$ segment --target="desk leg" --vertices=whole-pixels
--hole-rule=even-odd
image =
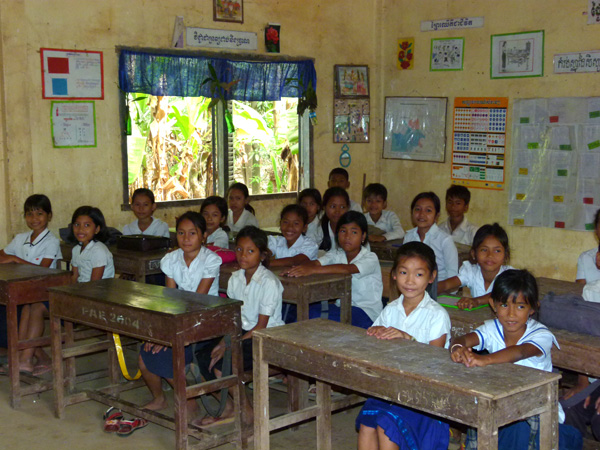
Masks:
[[[67,392],[70,394],[74,392],[76,383],[76,374],[75,357],[70,357],[65,360],[65,367],[67,386]],[[74,343],[73,322],[66,321],[64,322],[65,332],[65,347],[72,346]]]
[[[492,406],[491,401],[479,398],[477,437],[477,449],[498,450],[498,428],[494,410]]]
[[[246,395],[244,386],[240,379],[244,371],[243,363],[241,335],[231,336],[232,352],[232,372],[237,378],[235,386],[230,389],[234,405],[235,429],[239,439],[236,443],[236,449],[242,450],[247,448],[247,439],[250,430],[248,426],[250,419],[245,412],[248,410],[247,404],[248,400]]]
[[[174,412],[176,439],[176,450],[186,450],[188,442],[187,413],[187,409],[186,405],[187,401],[185,371],[185,351],[182,336],[178,334],[173,344],[173,372],[174,406]]]
[[[51,344],[53,376],[53,387],[54,393],[55,415],[59,418],[63,418],[64,412],[64,385],[63,362],[62,354],[61,323],[60,318],[52,316],[50,318]]]
[[[7,312],[7,333],[8,355],[8,367],[10,382],[10,401],[12,408],[18,408],[20,405],[20,380],[18,346],[19,342],[18,333],[17,304],[9,300],[6,306]]]
[[[254,402],[254,449],[270,450],[269,429],[269,400],[268,377],[268,363],[265,362],[263,350],[262,339],[253,337],[253,378],[254,390],[253,394]]]
[[[306,408],[308,404],[308,382],[293,376],[288,376],[288,411],[293,412]],[[308,299],[305,298],[303,293],[297,302],[297,322],[309,320],[309,306]],[[298,428],[293,426],[292,430],[296,430]]]
[[[332,450],[331,441],[331,385],[316,380],[317,396],[317,406],[319,410],[317,417],[317,448],[321,450]]]
[[[115,386],[120,380],[120,370],[116,350],[115,345],[111,345],[108,350],[108,368],[109,384]],[[113,341],[113,332],[107,332],[106,335],[108,341]],[[116,394],[116,389],[112,390],[111,394],[114,395]]]
[[[558,381],[555,381],[547,385],[548,389],[548,400],[550,407],[546,412],[540,414],[540,449],[547,449],[558,450]]]
[[[345,284],[344,293],[340,298],[340,322],[342,323],[351,324],[352,320],[351,290],[351,280],[346,280]]]

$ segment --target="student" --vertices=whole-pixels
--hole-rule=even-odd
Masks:
[[[243,304],[241,309],[242,323],[242,346],[244,371],[252,370],[252,332],[256,330],[283,325],[282,314],[282,299],[283,287],[277,276],[268,270],[269,261],[268,240],[265,232],[253,226],[248,226],[241,229],[236,238],[236,257],[240,270],[233,273],[228,283],[227,296],[231,298],[243,300]],[[197,347],[196,354],[202,375],[207,380],[212,380],[221,376],[225,344],[222,339],[218,338]],[[207,417],[201,420],[199,425],[208,426],[226,421],[233,417],[233,404],[229,398],[227,404],[221,416],[217,418]],[[249,408],[249,418],[253,412]],[[248,409],[251,402],[246,402]]]
[[[157,206],[155,202],[155,197],[152,191],[146,188],[138,188],[133,192],[132,199],[131,208],[137,219],[124,227],[123,232],[124,235],[134,235],[141,234],[153,236],[160,236],[170,238],[170,234],[168,224],[152,216]]]
[[[350,186],[349,177],[347,170],[340,168],[335,168],[330,171],[328,181],[328,188],[338,187],[342,188],[347,191]],[[350,200],[350,210],[355,211],[362,213],[362,209],[361,205],[354,201]]]
[[[576,282],[584,284],[600,280],[600,247],[595,247],[582,253],[579,257],[577,265],[577,269]],[[596,237],[600,240],[600,208],[595,214],[593,223]]]
[[[438,271],[438,280],[442,281],[455,276],[458,274],[458,252],[451,237],[437,227],[436,222],[440,212],[440,201],[438,196],[432,192],[422,192],[415,197],[411,204],[412,220],[416,227],[408,231],[404,239],[404,243],[416,241],[420,241],[430,246],[435,252]]]
[[[398,217],[393,211],[386,210],[387,206],[387,190],[384,185],[377,183],[372,183],[367,186],[363,193],[363,203],[367,212],[365,214],[368,225],[377,227],[386,233],[378,236],[373,235],[369,235],[369,242],[382,242],[388,240],[400,239],[404,237],[405,233],[402,227]]]
[[[27,226],[31,231],[19,234],[12,240],[6,248],[0,251],[0,263],[11,263],[37,265],[50,268],[56,268],[58,259],[62,258],[59,241],[50,231],[47,227],[52,218],[52,210],[51,203],[48,197],[42,194],[36,194],[27,198],[24,204],[24,216]],[[41,302],[22,306],[19,327],[19,339],[23,340],[36,338],[42,336],[44,331],[44,317],[48,315],[48,302]],[[36,376],[41,375],[51,370],[51,359],[42,348],[37,347],[24,350],[19,353],[19,368],[21,372]],[[4,341],[3,346],[7,347],[6,336],[6,330],[3,329]],[[35,352],[36,364],[32,363]],[[5,320],[1,324],[4,328]]]
[[[497,222],[492,225],[485,225],[480,228],[475,235],[470,253],[471,258],[476,264],[467,261],[463,262],[458,275],[438,283],[438,292],[452,291],[462,286],[467,286],[471,293],[471,297],[462,297],[457,304],[460,309],[473,308],[482,305],[489,304],[490,296],[496,277],[506,270],[514,268],[505,264],[509,261],[510,255],[508,237],[505,231]]]
[[[322,213],[322,198],[320,193],[317,189],[309,188],[299,192],[297,203],[304,207],[308,214],[308,224],[306,234],[305,232],[306,237],[310,238],[320,246],[323,239],[323,231],[320,225],[320,221]]]
[[[108,233],[104,217],[100,209],[90,206],[81,206],[75,210],[72,217],[69,239],[78,241],[78,245],[73,248],[71,262],[73,277],[73,282],[85,282],[115,277],[115,273],[112,255],[104,243],[108,238]]]
[[[236,182],[229,187],[227,194],[229,209],[227,220],[227,225],[232,232],[237,232],[247,225],[252,225],[258,227],[258,222],[255,216],[255,212],[253,208],[249,203],[249,191],[246,185],[242,183]]]
[[[467,187],[456,185],[452,185],[446,192],[446,210],[448,215],[447,219],[438,226],[441,230],[452,236],[454,242],[467,245],[471,245],[473,239],[478,227],[470,223],[464,215],[468,212],[471,194]]]
[[[229,239],[227,233],[228,229],[225,223],[228,216],[228,206],[226,200],[219,196],[209,196],[203,202],[200,211],[206,222],[206,234],[207,232],[206,244],[211,244],[217,247],[228,249],[229,247]]]
[[[435,254],[429,246],[419,242],[410,242],[399,248],[392,270],[390,282],[395,284],[401,294],[399,298],[388,304],[373,324],[367,331],[367,335],[380,339],[408,339],[439,347],[447,347],[451,329],[450,319],[445,309],[430,297],[426,290],[427,286],[435,281],[436,273]],[[393,403],[369,397],[355,421],[359,430],[358,443],[358,450],[412,448],[418,448],[436,450],[447,450],[449,443],[449,425]],[[406,434],[418,441],[409,446],[405,438]]]
[[[268,247],[271,252],[274,259],[270,263],[271,267],[276,267],[298,265],[316,259],[318,254],[318,246],[313,240],[306,238],[303,234],[307,228],[308,214],[305,208],[300,205],[295,204],[291,204],[284,207],[280,216],[280,228],[283,236],[268,236]]]
[[[319,259],[291,268],[283,273],[289,276],[297,277],[320,273],[340,273],[352,275],[352,325],[364,328],[369,328],[382,310],[382,295],[383,287],[379,262],[377,256],[366,248],[368,235],[368,227],[364,215],[355,211],[349,211],[342,216],[337,224],[337,235],[338,247],[331,250]],[[329,306],[329,320],[340,321],[340,310],[339,303]]]
[[[535,278],[527,270],[506,270],[496,278],[491,294],[490,304],[498,318],[487,321],[473,332],[452,340],[450,351],[452,360],[468,367],[481,367],[493,364],[512,363],[545,371],[552,371],[551,351],[553,344],[558,347],[555,337],[545,326],[531,318],[539,308],[538,290]],[[539,448],[539,417],[535,416],[525,420],[499,428],[498,446],[499,450],[528,449],[528,443],[534,440],[538,443],[535,448]],[[581,449],[582,443],[581,435],[572,427],[559,424],[559,449]],[[477,448],[475,429],[469,429],[465,448],[469,450]],[[559,423],[564,423],[564,414],[559,404]],[[477,354],[471,350],[487,350],[490,354]]]
[[[319,249],[327,251],[334,250],[337,248],[335,231],[339,220],[349,209],[350,202],[349,197],[345,189],[338,187],[333,187],[324,192],[323,203],[324,212],[320,222],[323,237]]]
[[[217,255],[203,246],[206,232],[206,223],[200,212],[188,211],[179,217],[176,224],[177,240],[179,249],[165,255],[161,261],[161,270],[166,274],[166,287],[204,294],[218,296],[219,274],[221,260]],[[161,410],[167,407],[167,401],[162,388],[161,378],[165,378],[169,384],[173,385],[173,365],[171,348],[147,342],[142,347],[138,360],[142,376],[153,397],[143,408],[156,411]],[[186,365],[192,361],[192,346],[186,346],[185,351]],[[188,412],[193,415],[197,407],[194,399],[187,401]]]

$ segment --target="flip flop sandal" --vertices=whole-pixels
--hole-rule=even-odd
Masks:
[[[123,413],[119,410],[111,406],[105,413],[103,417],[104,421],[104,432],[110,433],[113,432],[118,432],[120,428],[120,424],[123,417]]]
[[[117,432],[117,436],[122,437],[127,437],[137,430],[145,427],[148,425],[148,421],[142,418],[136,418],[129,420],[121,420],[119,428]]]
[[[52,368],[51,364],[48,364],[43,363],[39,364],[36,364],[32,372],[32,375],[37,377],[49,372],[53,369]]]

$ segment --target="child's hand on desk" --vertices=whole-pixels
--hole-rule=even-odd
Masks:
[[[451,352],[451,359],[455,362],[459,363],[463,363],[467,367],[483,367],[488,365],[487,355],[480,355],[472,352],[471,348],[459,347]]]
[[[375,326],[377,327],[371,327],[367,330],[367,334],[374,336],[379,339],[383,339],[387,340],[394,339],[407,339],[409,340],[413,338],[409,334],[402,331],[393,327]]]
[[[294,266],[281,272],[282,275],[292,277],[300,277],[310,275],[313,273],[312,268],[312,266],[306,265],[297,265],[299,266]]]
[[[210,372],[214,366],[217,362],[223,358],[226,348],[225,341],[221,340],[218,345],[214,347],[211,353],[211,360],[208,371],[209,370]]]
[[[144,343],[144,349],[146,352],[150,352],[153,354],[155,354],[161,351],[166,350],[167,347],[149,342]]]
[[[470,309],[479,306],[479,303],[477,299],[469,297],[462,297],[457,303],[458,308],[462,310],[465,309]]]

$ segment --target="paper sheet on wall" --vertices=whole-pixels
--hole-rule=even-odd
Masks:
[[[77,101],[78,102],[65,102],[53,101],[51,108],[51,116],[53,147],[58,148],[91,147],[96,147],[95,105],[94,102]]]

